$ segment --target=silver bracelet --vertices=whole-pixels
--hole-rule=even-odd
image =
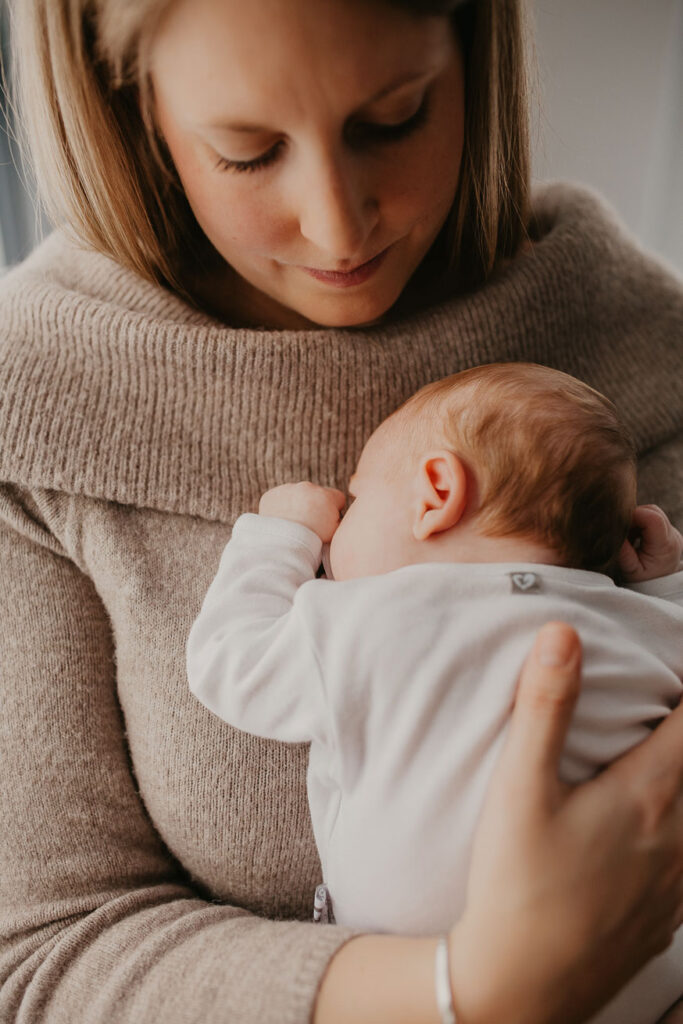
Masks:
[[[449,964],[449,949],[447,937],[441,937],[437,943],[435,958],[435,993],[442,1024],[457,1024],[453,1003]]]

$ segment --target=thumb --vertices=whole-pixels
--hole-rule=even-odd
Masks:
[[[510,728],[502,756],[506,766],[527,789],[545,788],[548,782],[556,783],[559,760],[563,749],[570,721],[580,690],[581,647],[578,635],[572,627],[560,622],[550,622],[541,629],[523,666],[518,685]]]
[[[627,539],[623,543],[618,556],[618,564],[621,571],[628,578],[636,577],[642,568],[637,552],[631,543]]]
[[[339,489],[328,487],[326,490],[329,496],[332,501],[340,511],[343,509],[346,504],[346,495]]]

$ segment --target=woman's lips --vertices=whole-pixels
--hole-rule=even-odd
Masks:
[[[315,268],[301,267],[310,275],[319,280],[337,287],[347,287],[360,284],[369,279],[376,271],[383,261],[388,251],[389,246],[375,257],[347,273],[319,270]]]

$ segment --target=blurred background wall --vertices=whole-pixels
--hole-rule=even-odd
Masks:
[[[21,259],[28,254],[47,227],[35,209],[30,196],[24,187],[25,173],[17,146],[13,142],[13,119],[4,94],[0,98],[0,269]],[[11,78],[11,66],[9,56],[9,23],[8,0],[0,0],[0,51],[2,58],[2,68],[7,79]]]
[[[683,0],[528,0],[536,33],[533,114],[534,179],[571,179],[587,183],[606,196],[641,243],[658,254],[683,273]],[[44,228],[36,218],[15,169],[15,160],[0,117],[0,265],[14,263],[29,251]],[[7,0],[0,0],[0,37],[5,58],[8,39]]]
[[[683,273],[683,0],[536,0],[532,7],[536,30],[536,58],[538,83],[534,105],[534,175],[540,179],[561,177],[588,183],[607,197],[644,246],[660,254]]]

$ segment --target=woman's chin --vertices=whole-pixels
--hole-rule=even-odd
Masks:
[[[288,330],[314,330],[320,328],[347,328],[371,326],[381,322],[401,294],[404,281],[367,282],[357,287],[342,288],[310,279],[291,281],[270,281],[256,275],[250,280],[232,268],[224,268],[222,276],[216,282],[200,281],[198,291],[203,292],[209,308],[228,323]]]
[[[346,295],[326,297],[325,300],[308,301],[292,307],[295,311],[317,326],[335,328],[371,326],[381,322],[396,301],[401,291],[397,294],[371,295]]]

